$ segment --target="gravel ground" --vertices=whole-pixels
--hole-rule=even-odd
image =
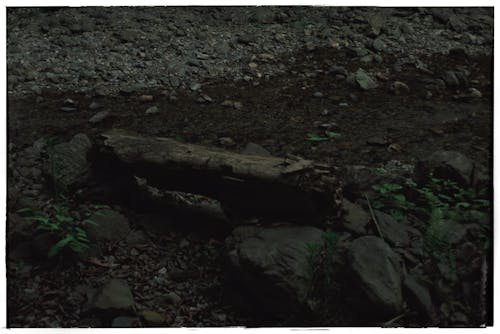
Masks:
[[[8,91],[10,95],[42,94],[44,89],[90,93],[108,95],[124,89],[195,87],[206,82],[219,79],[251,81],[254,77],[271,76],[285,72],[283,61],[293,59],[293,53],[305,48],[310,51],[326,46],[349,49],[363,61],[381,62],[386,54],[398,55],[396,66],[410,62],[425,68],[419,57],[427,55],[445,53],[454,48],[461,48],[469,55],[491,53],[493,41],[493,9],[479,8],[443,8],[437,9],[345,7],[88,7],[55,9],[9,8],[8,13],[8,33],[7,44],[8,66]],[[258,72],[252,71],[256,59],[262,60],[276,58],[277,62],[260,66]]]

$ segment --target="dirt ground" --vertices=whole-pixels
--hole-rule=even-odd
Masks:
[[[261,80],[257,86],[246,82],[214,82],[203,86],[203,92],[214,101],[207,103],[197,102],[199,93],[178,90],[173,101],[169,91],[145,91],[141,93],[155,96],[152,102],[140,102],[138,91],[130,96],[104,97],[96,98],[69,93],[44,92],[42,101],[37,102],[34,96],[24,99],[8,99],[8,114],[9,141],[20,147],[31,144],[42,136],[53,135],[68,139],[80,131],[98,136],[104,129],[119,128],[135,131],[141,134],[176,138],[191,143],[218,145],[220,137],[230,137],[235,142],[227,147],[232,150],[239,150],[249,142],[260,144],[274,155],[294,154],[331,163],[339,166],[353,164],[375,165],[395,159],[405,162],[418,160],[439,149],[450,149],[459,151],[486,166],[491,159],[492,121],[492,59],[487,57],[464,60],[451,59],[447,56],[433,56],[430,61],[432,74],[420,71],[409,65],[404,67],[402,72],[393,74],[375,90],[365,91],[351,87],[327,72],[332,61],[345,66],[348,71],[356,71],[358,64],[351,64],[343,52],[333,49],[325,49],[318,52],[301,54],[290,66],[287,74],[267,80]],[[462,66],[475,69],[469,80],[478,80],[482,97],[468,101],[458,101],[452,96],[460,94],[460,90],[445,89],[434,96],[426,98],[425,80],[442,76],[445,72]],[[87,122],[92,113],[86,109],[94,101],[99,102],[101,110],[109,111],[110,117],[100,124],[92,125]],[[330,126],[329,130],[341,134],[329,141],[313,142],[306,140],[308,134],[323,135],[324,129]],[[410,87],[410,92],[395,96],[390,87],[394,81],[404,82]],[[59,110],[67,98],[74,100],[81,111],[67,112]],[[225,99],[242,103],[242,109],[220,106]],[[394,60],[389,58],[383,63],[375,66],[374,70],[389,68]],[[144,116],[145,111],[152,106],[157,106],[160,112],[154,115]],[[398,144],[397,149],[391,150],[390,144]],[[321,92],[323,97],[315,97],[314,92]],[[308,74],[313,77],[304,77],[301,73]]]
[[[8,142],[14,144],[14,152],[29,146],[42,137],[53,136],[68,140],[78,133],[85,133],[95,139],[105,130],[112,128],[132,130],[141,134],[174,138],[190,143],[223,147],[237,152],[249,142],[257,143],[276,156],[291,154],[330,163],[336,166],[355,165],[379,166],[391,160],[414,162],[442,149],[459,151],[477,162],[489,167],[492,160],[493,111],[492,104],[492,57],[485,57],[456,59],[446,55],[435,55],[425,60],[431,72],[419,70],[412,65],[405,65],[400,72],[393,71],[386,77],[384,71],[396,63],[394,56],[386,56],[382,63],[369,64],[371,72],[381,71],[378,88],[365,91],[351,85],[328,71],[333,64],[344,66],[351,73],[361,66],[342,50],[334,48],[326,48],[311,52],[303,51],[293,59],[286,61],[286,74],[250,82],[218,81],[203,85],[202,91],[141,91],[128,95],[94,97],[67,92],[43,91],[42,95],[8,99]],[[447,70],[454,70],[464,66],[471,72],[469,80],[482,93],[482,97],[457,99],[457,95],[467,93],[465,88],[435,90],[428,96],[427,80],[442,77]],[[63,296],[55,294],[33,304],[26,304],[16,299],[15,284],[22,285],[23,277],[11,267],[9,305],[11,324],[18,324],[24,320],[28,309],[47,307],[43,304],[52,298],[54,307]],[[241,312],[226,311],[228,317],[215,325],[266,325],[266,321],[246,318]],[[58,282],[65,278],[70,279],[72,271],[61,266],[38,270],[42,280]],[[97,111],[109,111],[110,116],[100,123],[92,124],[87,121],[96,112],[87,110],[92,101],[101,105]],[[162,256],[158,249],[143,250],[150,257],[148,264],[130,259],[132,267],[148,266]],[[73,326],[79,323],[65,306],[59,324]],[[80,276],[94,277],[97,283],[103,274],[98,270],[79,266]],[[396,81],[404,82],[410,90],[396,95],[390,86]],[[221,308],[220,286],[224,283],[219,282],[215,289],[204,289],[205,293],[217,299]],[[307,140],[311,134],[325,138],[325,130],[336,133],[335,137],[321,141]],[[186,326],[207,325],[200,322],[201,314],[184,320]],[[78,111],[60,111],[67,99],[75,101]],[[221,271],[214,265],[214,270],[205,274],[200,281],[217,278]],[[220,105],[225,99],[240,102],[241,108]],[[176,242],[186,236],[185,232],[176,231],[170,240]],[[159,113],[145,116],[146,109],[157,105]],[[200,259],[204,264],[217,262],[217,256]],[[138,97],[144,94],[154,96],[152,101],[144,102]],[[120,254],[120,245],[109,249],[109,254]],[[28,324],[42,326],[50,324],[31,319]],[[197,101],[202,94],[208,96],[212,101]],[[157,237],[153,238],[160,245],[164,237]],[[220,141],[224,136],[233,139]],[[218,239],[210,237],[215,245]]]

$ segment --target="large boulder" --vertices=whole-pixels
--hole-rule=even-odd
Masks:
[[[376,318],[380,320],[386,320],[392,316],[398,315],[402,310],[403,306],[402,285],[402,269],[399,256],[381,239],[374,236],[365,236],[354,240],[351,246],[349,254],[352,278],[350,290],[352,293],[350,299],[352,303],[356,304],[362,318]]]
[[[408,221],[404,220],[400,222],[395,219],[390,215],[375,209],[374,213],[383,238],[393,247],[408,247],[410,244],[412,238],[416,236],[420,236],[420,232],[414,228],[410,226]]]
[[[396,160],[391,160],[383,166],[378,168],[360,165],[348,165],[341,169],[340,173],[343,181],[344,181],[343,193],[345,197],[349,196],[353,198],[364,198],[363,194],[371,190],[372,185],[379,184],[390,183],[403,184],[406,177],[409,177],[413,175],[413,165],[404,164]]]
[[[87,135],[83,134],[77,134],[68,142],[57,144],[47,148],[49,157],[44,166],[45,173],[48,175],[54,185],[59,188],[64,189],[71,188],[83,184],[88,180],[90,173],[90,163],[87,159],[87,155],[93,145]]]
[[[236,278],[245,288],[258,304],[259,309],[278,315],[287,315],[307,308],[307,293],[309,288],[308,261],[307,244],[321,244],[323,231],[315,227],[282,225],[272,227],[244,226],[237,227],[226,241],[229,252],[229,260]]]
[[[416,172],[417,180],[420,182],[425,182],[428,178],[429,173],[432,172],[434,177],[451,180],[456,182],[463,186],[468,186],[488,183],[488,176],[484,167],[472,161],[472,160],[460,153],[455,151],[438,151],[435,152],[427,158],[420,161],[417,165]]]

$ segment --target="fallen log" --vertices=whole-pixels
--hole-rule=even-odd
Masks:
[[[283,218],[299,220],[314,220],[329,213],[337,213],[341,199],[341,184],[335,176],[335,167],[291,156],[285,158],[244,155],[224,150],[179,142],[169,138],[151,137],[144,137],[137,134],[115,129],[102,134],[98,149],[98,158],[101,168],[107,168],[110,175],[126,175],[130,178],[137,177],[146,179],[148,184],[160,189],[200,194],[219,200],[231,216],[244,217],[262,217]]]

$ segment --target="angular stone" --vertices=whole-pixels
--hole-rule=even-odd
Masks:
[[[96,292],[90,304],[90,309],[98,311],[111,312],[118,314],[134,313],[135,302],[130,288],[125,280],[115,279],[111,279],[102,287]]]
[[[121,316],[114,318],[111,327],[116,328],[125,328],[138,327],[140,326],[139,319],[136,317],[124,316]]]
[[[352,232],[357,234],[362,235],[366,233],[366,227],[370,221],[370,215],[365,211],[358,205],[351,202],[344,198],[343,201],[343,207],[346,211],[346,215],[344,217],[343,221],[343,226],[348,230]]]
[[[361,68],[359,68],[355,74],[355,79],[360,88],[364,90],[370,90],[378,87],[378,85],[376,81],[365,71]]]
[[[108,111],[102,111],[95,114],[95,115],[90,118],[88,122],[92,124],[96,124],[101,122],[110,115]]]
[[[404,224],[399,222],[389,215],[380,211],[376,210],[374,212],[377,219],[378,224],[384,239],[393,246],[400,247],[404,247],[409,246],[410,240],[408,232],[408,228]]]
[[[377,13],[373,15],[371,15],[368,19],[369,29],[368,33],[372,36],[378,36],[380,33],[385,23],[385,16],[381,13]]]
[[[293,313],[307,306],[306,296],[309,288],[308,257],[307,244],[322,244],[323,231],[314,227],[285,225],[273,227],[241,226],[236,228],[226,242],[229,252],[230,263],[237,280],[241,282],[259,304],[259,308],[278,315]]]
[[[145,113],[147,115],[153,115],[159,113],[159,108],[157,106],[153,106],[149,108],[148,108]]]
[[[406,298],[409,303],[414,305],[420,313],[421,313],[429,319],[432,319],[434,316],[434,307],[430,293],[426,287],[419,283],[417,279],[410,275],[408,275],[404,281],[404,285]]]
[[[454,151],[437,151],[427,158],[417,164],[417,178],[426,179],[431,171],[435,177],[438,178],[448,179],[457,182],[463,186],[466,185],[470,185],[473,177],[474,167],[474,163],[470,159],[458,152]]]
[[[111,209],[103,209],[98,213],[94,213],[89,219],[99,224],[96,226],[90,225],[86,225],[85,230],[86,228],[88,239],[95,242],[104,241],[114,241],[126,238],[130,231],[130,228],[128,220],[125,216]]]
[[[380,238],[373,236],[365,236],[357,239],[352,243],[349,254],[351,261],[351,268],[353,277],[350,289],[354,295],[359,295],[358,299],[357,297],[350,301],[358,304],[358,308],[365,316],[378,317],[385,319],[400,313],[403,307],[402,286],[402,270],[400,262],[400,257]]]
[[[49,157],[44,166],[45,171],[51,178],[54,184],[59,187],[66,188],[85,183],[89,176],[89,172],[90,164],[87,159],[87,155],[93,145],[87,135],[83,134],[76,134],[70,142],[55,145],[51,148],[47,149],[49,153]]]
[[[155,311],[151,310],[145,310],[141,312],[141,316],[142,316],[146,323],[146,324],[154,326],[156,325],[160,325],[164,323],[166,319],[165,316]]]

